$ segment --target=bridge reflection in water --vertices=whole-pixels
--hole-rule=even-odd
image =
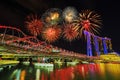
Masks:
[[[25,65],[18,67],[17,65],[13,67],[9,68],[6,67],[6,68],[0,71],[0,80],[120,80],[120,76],[119,78],[120,72],[120,64],[105,63],[104,65],[104,63],[96,64],[81,64],[73,66],[66,66],[65,64],[61,64],[60,68],[57,67],[58,64],[53,64],[55,65],[49,64],[51,65],[47,64],[42,66],[42,65],[39,66],[37,62],[37,65]]]

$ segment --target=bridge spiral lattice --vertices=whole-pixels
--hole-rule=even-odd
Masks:
[[[60,54],[58,55],[69,56],[83,57],[87,57],[84,55],[80,54],[70,51],[60,48],[54,46],[46,43],[47,42],[41,41],[34,36],[29,36],[27,35],[19,29],[13,27],[7,26],[0,26],[0,45],[2,44],[3,46],[3,44],[7,45],[11,47],[15,46],[14,47],[14,49],[12,48],[11,51],[13,50],[15,51],[13,52],[20,53],[29,53],[28,50],[30,50],[30,53],[34,51],[31,50],[37,50],[35,51],[39,53],[35,53],[35,52],[31,54],[36,54],[47,53],[51,53],[55,52],[56,54],[56,52]],[[23,50],[23,51],[21,50],[22,48]],[[16,48],[17,46],[17,49],[15,49]]]
[[[0,36],[0,42],[6,44],[17,46],[27,49],[36,49],[41,48],[39,50],[43,48],[46,49],[47,49],[48,46],[51,47],[53,46],[47,44],[47,43],[40,41],[34,36],[29,36],[24,33],[19,29],[13,27],[5,26],[0,26],[1,31]]]

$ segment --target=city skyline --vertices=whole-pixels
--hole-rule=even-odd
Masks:
[[[10,26],[14,26],[21,29],[23,32],[27,32],[26,31],[24,24],[24,21],[26,16],[31,13],[36,13],[42,15],[47,9],[54,8],[58,8],[63,9],[68,6],[72,6],[76,8],[79,11],[86,9],[90,9],[95,11],[99,14],[101,15],[102,22],[102,26],[101,31],[99,35],[99,36],[104,37],[106,37],[111,38],[113,46],[113,50],[119,52],[119,40],[120,40],[118,36],[117,37],[119,30],[119,16],[120,11],[118,10],[119,8],[117,1],[116,2],[108,1],[93,1],[91,2],[86,0],[78,1],[80,0],[72,1],[67,0],[65,1],[54,1],[48,2],[47,0],[43,1],[44,0],[39,0],[33,1],[33,6],[32,4],[32,0],[29,2],[28,0],[24,1],[23,0],[19,1],[12,0],[10,1],[1,1],[0,6],[0,8],[2,12],[0,14],[1,19],[0,20],[0,24],[3,25]],[[60,40],[54,43],[53,44],[53,45],[73,51],[78,52],[84,52],[85,48],[86,49],[84,41],[84,39],[77,40],[71,41],[73,42],[68,42],[62,39],[60,39]],[[38,5],[38,3],[39,2],[43,5]]]

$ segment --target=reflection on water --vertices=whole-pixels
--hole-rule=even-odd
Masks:
[[[53,66],[46,66],[40,67],[42,66],[37,67],[34,65],[26,65],[28,66],[25,65],[20,67],[16,66],[18,67],[13,67],[9,68],[7,67],[2,70],[1,69],[0,76],[0,80],[120,80],[120,76],[119,78],[120,72],[120,64],[115,64],[109,63],[103,64],[105,63],[102,63],[98,64],[80,64],[75,66],[71,66],[65,67],[61,66],[61,68],[54,67],[58,65],[56,64]],[[49,68],[51,69],[53,70],[49,70]]]

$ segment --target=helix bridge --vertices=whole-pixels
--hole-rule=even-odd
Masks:
[[[60,48],[57,47],[47,43],[45,41],[41,41],[34,36],[29,36],[27,35],[19,29],[13,27],[7,26],[0,26],[0,55],[2,56],[6,54],[7,55],[23,57],[29,56],[28,57],[32,56],[51,57],[70,57],[83,58],[88,56],[82,54],[76,53],[72,51],[70,51]]]

